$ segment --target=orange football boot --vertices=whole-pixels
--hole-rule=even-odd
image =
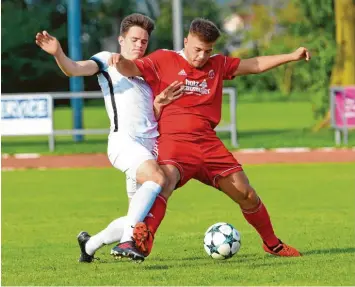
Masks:
[[[276,246],[271,248],[269,247],[264,243],[263,242],[263,247],[264,251],[271,254],[276,256],[287,257],[297,257],[302,256],[300,252],[296,249],[284,243],[280,240],[279,239],[279,244]]]
[[[135,225],[135,226],[133,230],[133,239],[137,248],[143,253],[146,258],[151,252],[153,245],[154,237],[145,222],[140,222]]]

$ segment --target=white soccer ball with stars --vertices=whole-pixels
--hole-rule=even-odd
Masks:
[[[204,242],[204,248],[207,254],[213,258],[213,259],[217,259],[221,260],[230,258],[238,252],[241,246],[241,238],[239,233],[231,224],[220,222],[221,223],[216,223],[209,227],[205,233]]]

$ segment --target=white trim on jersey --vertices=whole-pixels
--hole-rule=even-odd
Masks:
[[[106,110],[110,121],[110,135],[116,134],[118,131],[131,135],[132,137],[149,138],[156,138],[159,134],[157,128],[158,125],[154,114],[153,105],[153,96],[152,91],[148,84],[140,77],[135,77],[129,78],[125,77],[114,68],[108,65],[108,61],[112,54],[109,52],[99,52],[90,58],[97,63],[99,67],[98,79],[104,98]]]
[[[184,49],[183,49],[179,51],[175,51],[175,52],[186,60],[188,61],[188,60],[184,52]]]
[[[160,82],[160,78],[158,72],[157,72],[155,67],[151,59],[149,57],[147,58],[151,63],[151,65],[154,70],[154,71],[156,75]]]
[[[188,60],[184,52],[184,49],[183,49],[179,51],[173,51],[175,52],[182,57],[187,61],[188,61]],[[214,54],[210,56],[210,58],[220,55],[218,54]]]

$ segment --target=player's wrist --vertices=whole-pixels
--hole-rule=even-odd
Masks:
[[[58,58],[64,55],[64,53],[61,46],[59,46],[57,50],[54,52],[53,56],[57,58]]]
[[[163,108],[164,104],[159,102],[155,102],[154,105],[154,106],[156,109],[157,110],[161,110]]]
[[[156,105],[160,107],[164,106],[163,105],[164,98],[160,93],[154,100],[154,105]]]
[[[290,62],[293,61],[297,61],[297,54],[296,56],[295,52],[294,52],[287,54],[288,57]]]
[[[157,120],[159,119],[163,108],[163,105],[158,103],[155,100],[153,106],[155,116]]]

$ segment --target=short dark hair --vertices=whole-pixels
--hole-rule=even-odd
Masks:
[[[128,16],[127,16],[122,20],[120,28],[120,34],[121,36],[125,36],[129,29],[134,26],[138,26],[147,31],[148,35],[150,36],[155,27],[155,24],[153,20],[147,16],[137,13],[135,13]]]
[[[192,21],[192,22],[190,26],[189,33],[198,36],[199,39],[204,42],[209,43],[215,42],[220,36],[220,31],[215,24],[211,21],[206,19],[201,18],[197,18]]]

